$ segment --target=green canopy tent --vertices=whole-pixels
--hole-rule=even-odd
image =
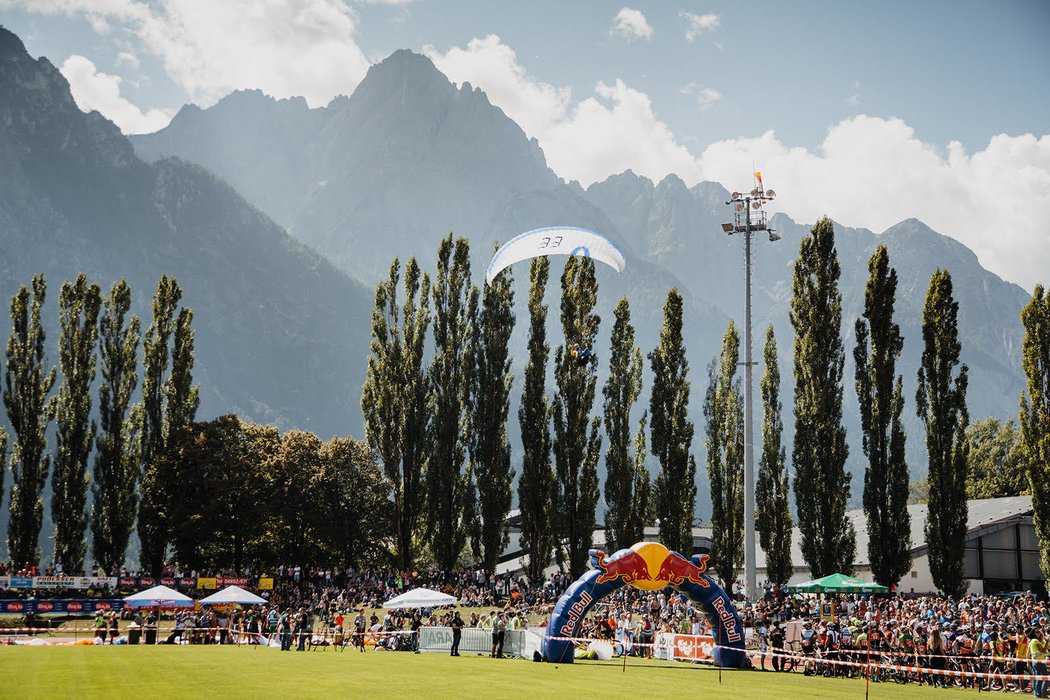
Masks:
[[[839,573],[785,587],[787,591],[797,593],[812,593],[816,594],[831,593],[838,594],[845,593],[884,594],[888,593],[888,587],[879,584],[865,581]],[[835,617],[834,601],[832,599],[831,616]],[[822,603],[821,609],[824,616]]]
[[[888,588],[879,584],[865,581],[839,573],[793,585],[786,586],[787,591],[799,593],[853,593],[884,594],[888,592]]]

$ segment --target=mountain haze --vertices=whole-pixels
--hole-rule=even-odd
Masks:
[[[198,165],[171,157],[149,165],[139,159],[120,130],[97,113],[83,114],[72,100],[66,80],[46,58],[32,59],[16,35],[0,28],[0,251],[0,298],[6,300],[35,273],[44,272],[50,287],[45,315],[50,363],[57,362],[57,301],[60,284],[84,271],[107,292],[114,280],[125,277],[134,290],[134,311],[149,325],[151,296],[162,273],[176,276],[184,291],[183,304],[195,310],[196,356],[195,379],[201,384],[201,417],[235,412],[249,419],[314,430],[321,434],[360,434],[359,389],[364,373],[372,292],[288,234],[221,180]]]
[[[258,206],[367,284],[374,284],[394,256],[418,255],[427,266],[439,237],[449,230],[470,236],[478,265],[492,244],[539,225],[572,224],[604,231],[624,249],[629,265],[623,277],[600,272],[604,343],[615,299],[627,293],[635,310],[638,342],[646,352],[655,345],[663,296],[673,283],[684,290],[692,313],[685,324],[693,374],[693,419],[699,424],[705,365],[717,351],[728,318],[743,322],[742,241],[722,234],[720,223],[729,217],[728,191],[719,183],[703,182],[691,188],[673,174],[657,184],[628,171],[582,190],[576,183],[566,184],[546,167],[540,147],[469,83],[457,89],[424,57],[400,50],[371,69],[354,94],[312,111],[300,100],[276,101],[257,92],[232,94],[208,110],[186,106],[164,131],[131,139],[146,159],[172,155],[193,159],[224,177]],[[906,220],[880,234],[837,224],[837,246],[842,266],[843,328],[847,358],[845,404],[851,448],[850,470],[859,475],[863,469],[852,365],[853,323],[862,310],[868,258],[879,243],[885,243],[900,277],[896,316],[906,340],[898,370],[905,376],[910,464],[917,475],[925,471],[923,436],[913,408],[915,376],[921,351],[920,316],[929,277],[936,266],[951,270],[960,307],[963,360],[971,365],[970,415],[1013,417],[1021,388],[1019,311],[1027,299],[1025,292],[982,268],[971,250],[915,220]],[[790,303],[792,264],[807,227],[779,214],[772,221],[784,239],[772,244],[758,236],[753,250],[755,351],[758,356],[765,325],[771,322],[777,331],[786,408],[792,403]],[[519,270],[517,347],[524,347],[523,267]],[[699,433],[693,449],[703,452]],[[552,346],[560,343],[552,324]]]

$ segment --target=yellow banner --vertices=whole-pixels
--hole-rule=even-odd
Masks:
[[[257,590],[273,590],[273,577],[260,577],[258,581]]]
[[[217,582],[216,578],[212,577],[209,578],[205,577],[199,577],[197,581],[197,585],[198,589],[217,589]]]

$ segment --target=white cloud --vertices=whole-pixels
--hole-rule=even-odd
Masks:
[[[472,40],[465,49],[454,47],[443,54],[430,45],[423,50],[454,83],[468,82],[485,90],[490,100],[519,124],[528,136],[539,139],[552,170],[567,179],[577,179],[585,186],[628,168],[657,181],[673,171],[695,180],[699,175],[698,165],[687,149],[676,142],[669,128],[655,116],[648,96],[617,80],[611,84],[598,82],[593,95],[573,104],[571,90],[541,82],[530,76],[518,62],[515,52],[496,35]]]
[[[693,42],[702,32],[712,30],[720,26],[720,20],[718,15],[714,14],[704,14],[702,15],[685,11],[681,11],[679,16],[686,20],[687,26],[685,37],[688,42]]]
[[[514,51],[494,35],[442,53],[429,46],[425,52],[452,81],[476,84],[532,137],[537,137],[553,170],[565,179],[577,179],[585,186],[629,168],[656,181],[673,172],[691,185],[708,179],[739,188],[753,161],[763,172],[766,184],[779,192],[775,207],[806,223],[826,214],[843,223],[881,231],[905,218],[915,217],[972,248],[985,266],[1007,279],[1031,287],[1037,282],[1050,283],[1050,248],[1044,226],[1050,218],[1050,136],[995,136],[984,150],[968,154],[958,142],[949,145],[945,156],[937,147],[920,141],[904,121],[860,115],[833,125],[818,149],[788,147],[771,130],[760,137],[715,141],[697,156],[678,143],[670,129],[657,118],[647,95],[621,82],[598,83],[593,95],[575,99],[570,89],[541,82],[528,74],[518,62]],[[681,89],[703,95],[693,84]]]
[[[629,41],[637,39],[650,39],[653,34],[653,29],[642,12],[636,9],[624,7],[615,16],[610,30],[610,35],[623,37]]]
[[[704,111],[716,102],[722,99],[723,95],[717,90],[705,87],[699,91],[698,99],[701,111]]]
[[[80,55],[71,55],[62,65],[60,70],[69,82],[73,97],[80,109],[87,112],[96,110],[115,123],[126,134],[148,133],[159,130],[169,123],[172,113],[157,109],[152,109],[145,113],[120,95],[120,86],[122,79],[118,76],[99,72],[90,60]]]
[[[353,39],[357,21],[354,9],[341,0],[161,0],[154,2],[131,0],[0,0],[35,12],[84,16],[92,22],[118,21],[142,41],[145,49],[161,58],[169,76],[199,104],[207,107],[229,92],[240,88],[258,88],[275,97],[304,96],[312,106],[322,105],[338,94],[350,94],[366,73],[369,62]]]
[[[800,221],[811,222],[825,214],[845,224],[880,231],[908,217],[916,217],[934,229],[964,243],[977,253],[983,265],[1001,276],[1030,288],[1037,282],[1050,283],[1050,249],[1044,227],[1050,216],[1050,137],[998,135],[982,150],[968,155],[958,142],[949,143],[946,157],[933,146],[916,139],[913,129],[901,120],[860,115],[833,125],[817,152],[784,146],[772,131],[755,138],[722,141],[709,146],[698,159],[704,179],[719,181],[731,188],[739,185],[741,164],[754,162],[761,167],[766,184],[779,192],[776,207]]]

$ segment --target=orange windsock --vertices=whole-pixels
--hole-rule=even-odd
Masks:
[[[755,176],[757,180],[759,189],[764,191],[764,188],[762,180],[762,175],[760,171],[756,171]]]

